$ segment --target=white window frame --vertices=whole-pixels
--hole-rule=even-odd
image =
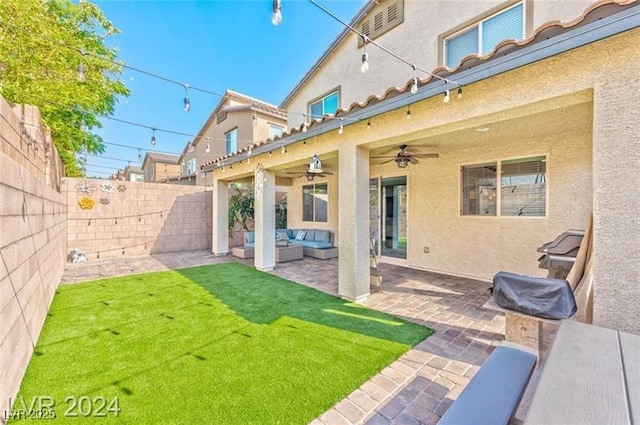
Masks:
[[[308,113],[307,118],[309,123],[310,122],[315,119],[317,119],[327,115],[332,115],[336,112],[330,114],[326,113],[324,107],[324,100],[329,97],[335,94],[337,95],[337,106],[336,111],[341,108],[341,87],[336,87],[336,88],[316,98],[308,103],[307,111]],[[317,104],[318,102],[322,102],[322,109],[323,109],[321,117],[313,117],[311,110],[313,105]]]
[[[197,160],[195,157],[189,159],[186,164],[187,170],[187,175],[192,175],[196,173],[197,169]]]
[[[517,2],[481,19],[476,20],[472,23],[442,38],[442,59],[443,65],[447,66],[447,41],[457,37],[463,34],[477,26],[478,28],[478,40],[477,51],[474,53],[480,55],[482,51],[483,25],[484,22],[517,6],[522,5],[523,9],[522,20],[522,40],[526,38],[526,31],[527,15],[528,13],[526,1],[522,0]]]
[[[269,129],[269,138],[272,138],[282,134],[285,130],[285,127],[281,125],[273,123],[268,123]],[[277,127],[279,131],[277,134],[270,134],[273,132],[270,130]]]
[[[488,159],[488,160],[478,162],[461,164],[459,165],[458,182],[458,190],[459,194],[458,199],[458,217],[462,218],[479,219],[546,219],[550,216],[549,211],[549,201],[550,185],[549,172],[550,166],[549,153],[533,153],[509,157]],[[502,162],[516,160],[524,160],[537,157],[544,157],[546,162],[545,173],[545,214],[540,216],[520,215],[501,215],[502,179]],[[496,165],[496,215],[468,214],[463,214],[463,187],[464,183],[462,169],[465,167],[474,167],[490,165]]]
[[[225,133],[225,150],[226,154],[230,154],[233,153],[238,150],[238,127],[236,127],[226,132]],[[233,133],[234,132],[235,132],[236,138],[236,150],[234,151],[230,151],[228,146],[229,142],[228,136]]]
[[[302,204],[302,222],[327,223],[329,222],[329,186],[328,182],[310,182],[307,184],[302,184],[302,197],[303,195]],[[315,193],[316,187],[318,185],[322,185],[326,186],[327,205],[326,206],[326,220],[320,221],[316,219],[316,197],[312,196],[313,202],[312,207],[312,220],[305,220],[305,212],[304,208],[305,208],[304,202],[305,188],[312,186],[312,195]]]

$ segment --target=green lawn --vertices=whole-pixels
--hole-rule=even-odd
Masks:
[[[164,423],[205,424],[235,423],[240,424],[305,424],[332,406],[432,332],[428,329],[236,263],[129,276],[62,286],[58,290],[14,407],[14,412],[41,396],[53,397],[57,422],[79,422],[147,424]],[[111,402],[117,397],[119,412],[116,418]],[[79,417],[64,417],[68,408]]]

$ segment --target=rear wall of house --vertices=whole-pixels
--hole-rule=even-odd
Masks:
[[[37,109],[26,106],[24,112],[24,125],[20,121],[22,111],[20,105],[13,108],[0,96],[0,313],[0,414],[9,409],[9,399],[15,397],[45,320],[46,315],[64,269],[66,236],[66,204],[64,196],[58,190],[62,166],[46,129],[42,127]],[[33,141],[29,146],[27,134],[32,137]]]

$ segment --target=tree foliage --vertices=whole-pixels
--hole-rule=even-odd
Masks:
[[[76,5],[69,0],[0,0],[0,92],[9,102],[39,106],[44,121],[51,129],[53,140],[64,163],[68,175],[79,175],[79,169],[75,154],[85,149],[90,153],[102,153],[105,149],[102,139],[90,130],[101,127],[98,115],[111,115],[119,96],[128,96],[130,92],[123,82],[117,78],[122,73],[122,67],[116,63],[116,51],[106,45],[105,38],[119,32],[96,5],[82,0]],[[77,79],[77,70],[81,64],[85,69],[86,81],[82,82]]]
[[[240,223],[245,232],[249,230],[248,225],[254,218],[254,191],[252,186],[244,187],[238,185],[234,188],[235,192],[229,199],[229,207],[228,211],[229,231],[232,231],[236,222]]]

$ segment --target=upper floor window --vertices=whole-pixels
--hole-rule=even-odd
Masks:
[[[444,57],[445,65],[450,68],[455,67],[466,55],[477,54],[485,55],[492,51],[497,44],[504,40],[511,39],[520,40],[524,38],[525,24],[525,13],[524,4],[521,2],[462,29],[444,39]]]
[[[196,158],[192,158],[187,161],[187,175],[192,175],[196,173],[196,171],[197,163]]]
[[[461,166],[462,182],[462,192],[461,215],[508,216],[546,216],[546,195],[547,191],[546,178],[546,156],[515,159],[470,166]]]
[[[284,127],[279,125],[273,124],[269,124],[269,138],[273,138],[283,133],[284,129]]]
[[[309,104],[309,112],[311,119],[321,118],[325,115],[330,115],[334,114],[337,110],[339,106],[340,94],[339,90],[334,90],[328,94],[310,103]]]
[[[226,148],[226,154],[230,154],[237,151],[237,128],[236,128],[226,133],[225,132]]]

